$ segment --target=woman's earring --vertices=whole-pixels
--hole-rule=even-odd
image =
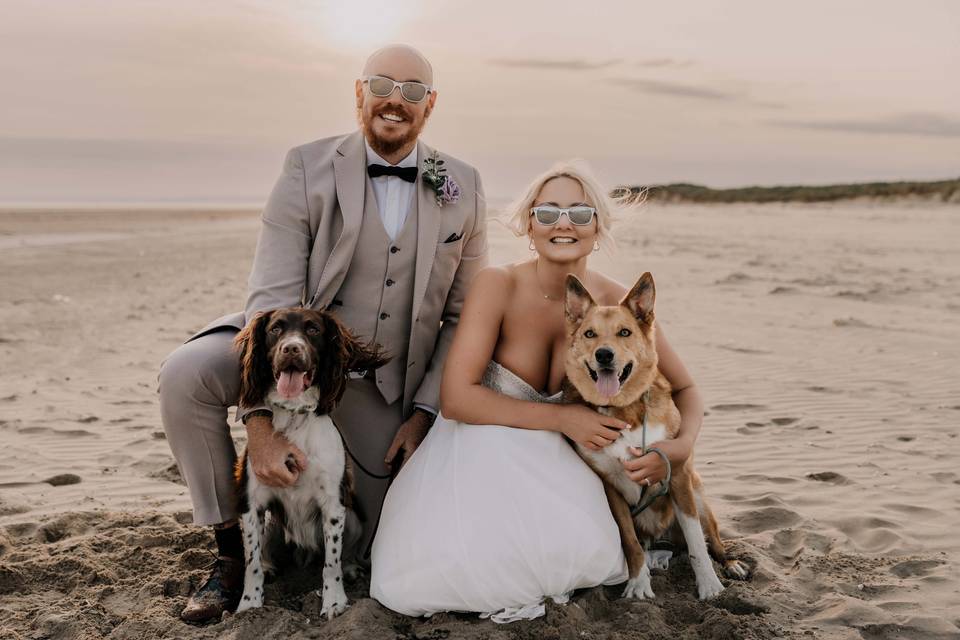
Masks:
[[[531,238],[529,245],[528,244],[528,249],[531,251],[535,251],[536,249],[534,243],[534,242]]]
[[[593,249],[594,252],[598,252],[600,248],[599,241],[595,241],[595,245]]]

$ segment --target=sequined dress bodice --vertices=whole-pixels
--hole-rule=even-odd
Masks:
[[[492,360],[487,365],[482,381],[483,385],[497,392],[515,399],[546,403],[560,403],[562,396],[562,391],[548,396],[536,390],[524,380],[509,369]]]

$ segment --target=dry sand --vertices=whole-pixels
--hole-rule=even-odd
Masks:
[[[960,445],[958,441],[960,346],[960,207],[928,204],[652,206],[617,227],[622,249],[615,258],[598,255],[593,265],[628,283],[649,269],[658,281],[658,317],[705,394],[709,411],[697,450],[698,466],[731,545],[757,568],[752,582],[732,585],[716,602],[698,603],[688,561],[676,559],[668,572],[654,572],[655,602],[619,601],[617,589],[588,589],[537,621],[500,626],[465,615],[444,614],[425,621],[395,615],[365,597],[363,583],[351,585],[352,608],[332,623],[317,621],[316,577],[303,571],[268,587],[266,608],[199,629],[182,624],[176,615],[209,566],[210,535],[189,525],[189,502],[164,439],[157,408],[156,373],[163,356],[216,315],[240,308],[259,221],[252,212],[0,212],[0,500],[0,638],[422,638],[960,638]],[[490,225],[493,263],[525,258],[527,244]]]

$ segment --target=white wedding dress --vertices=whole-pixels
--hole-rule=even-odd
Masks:
[[[626,581],[627,574],[617,526],[611,516],[600,479],[578,456],[560,433],[492,425],[469,425],[440,417],[388,490],[373,548],[370,595],[389,609],[416,617],[447,611],[479,612],[499,623],[542,616],[546,596],[563,603],[574,589]],[[561,394],[545,397],[505,367],[491,361],[482,384],[511,397],[538,402],[558,402]]]

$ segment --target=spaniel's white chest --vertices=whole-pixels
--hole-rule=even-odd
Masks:
[[[280,502],[286,512],[292,516],[287,522],[305,524],[310,520],[305,516],[328,502],[338,502],[345,469],[345,451],[338,431],[329,416],[310,413],[297,413],[274,406],[273,424],[275,432],[282,435],[305,454],[307,463],[294,485],[285,488],[269,487],[258,482],[250,472],[250,497],[253,504],[264,506],[275,500]],[[288,533],[299,543],[298,538],[309,533],[292,530]]]

